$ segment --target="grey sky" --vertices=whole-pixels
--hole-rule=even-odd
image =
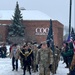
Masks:
[[[28,10],[39,10],[50,16],[51,18],[52,19],[60,21],[61,23],[67,26],[69,25],[69,4],[70,0],[2,0],[0,2],[0,9],[4,10],[5,9],[15,9],[16,3],[16,1],[18,1],[20,7],[23,7]],[[74,0],[72,0],[72,25],[74,28]]]

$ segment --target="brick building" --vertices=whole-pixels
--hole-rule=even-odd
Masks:
[[[25,27],[25,38],[23,40],[33,41],[34,42],[41,43],[42,41],[46,41],[47,36],[50,25],[50,20],[51,18],[47,15],[39,11],[35,10],[24,10],[22,11],[21,11],[23,18],[23,24]],[[11,23],[12,15],[14,15],[14,11],[12,10],[1,10],[0,13],[0,41],[6,41],[7,36],[8,32],[8,25],[12,24]],[[56,20],[52,20],[53,26],[54,37],[54,41],[55,45],[61,46],[63,41],[63,24]]]

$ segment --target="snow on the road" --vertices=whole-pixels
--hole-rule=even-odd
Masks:
[[[57,71],[57,74],[54,75],[67,75],[68,72],[69,74],[69,69],[64,67],[66,66],[65,63],[63,64],[62,65],[63,61],[60,61],[59,64]]]
[[[20,67],[20,60],[19,63],[19,67],[18,71],[12,71],[11,59],[9,58],[0,58],[0,75],[23,75],[22,69]],[[70,71],[66,68],[65,67],[66,65],[61,63],[63,62],[61,60],[59,63],[58,71],[57,69],[57,74],[54,75],[68,75],[66,74]],[[38,71],[37,73],[32,73],[32,75],[39,75]],[[26,71],[26,75],[29,75],[28,71],[27,73]]]
[[[20,60],[19,63],[19,67],[18,71],[12,71],[11,59],[9,58],[0,58],[0,75],[23,75],[23,74],[22,70],[20,66]],[[40,75],[38,73],[34,74],[36,73],[32,73],[32,75]],[[29,75],[28,71],[27,73],[26,71],[26,75]]]

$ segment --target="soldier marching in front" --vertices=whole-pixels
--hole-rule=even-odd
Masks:
[[[51,58],[52,54],[51,56],[52,52],[51,49],[47,47],[47,44],[46,43],[42,43],[41,49],[39,51],[40,55],[39,64],[39,68],[40,72],[39,75],[50,75],[50,71],[49,66],[52,61],[51,62]]]

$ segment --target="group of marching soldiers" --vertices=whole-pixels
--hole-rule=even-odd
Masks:
[[[23,70],[23,75],[26,75],[26,70],[30,72],[28,73],[31,75],[32,71],[34,72],[38,72],[39,70],[39,75],[50,75],[50,73],[51,73],[55,74],[57,69],[60,58],[60,51],[57,45],[56,47],[55,45],[54,49],[55,49],[53,53],[53,49],[52,51],[51,47],[48,47],[46,42],[44,42],[38,46],[38,45],[34,43],[34,44],[29,42],[25,42],[27,43],[24,43],[24,45],[20,45],[14,44],[11,46],[10,47],[10,58],[12,58],[12,71],[16,70],[17,72],[18,70],[18,59],[20,59],[21,67]]]

